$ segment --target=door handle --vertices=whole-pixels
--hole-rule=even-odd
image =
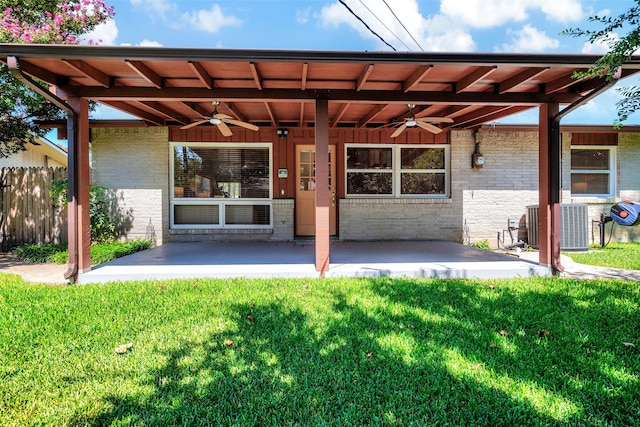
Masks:
[[[333,192],[331,193],[332,199],[332,207],[335,207],[335,192]]]

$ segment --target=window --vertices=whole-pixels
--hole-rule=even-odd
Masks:
[[[448,197],[448,167],[449,145],[372,145],[346,144],[346,196],[426,197]]]
[[[615,194],[615,168],[616,154],[614,146],[571,146],[571,193],[573,197],[613,197]]]
[[[173,228],[271,228],[272,195],[271,158],[271,144],[255,144],[171,143],[172,157],[171,179],[173,184],[173,192],[171,196],[171,223]]]

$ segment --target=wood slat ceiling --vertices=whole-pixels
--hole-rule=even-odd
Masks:
[[[315,98],[329,98],[329,118],[331,127],[372,127],[394,122],[407,116],[407,103],[416,103],[415,116],[442,116],[454,119],[451,128],[476,128],[484,123],[549,102],[567,104],[578,100],[603,83],[603,79],[578,80],[572,77],[575,71],[586,70],[598,57],[581,55],[449,54],[435,53],[281,51],[77,46],[0,45],[0,61],[7,63],[9,57],[16,57],[22,71],[57,88],[59,94],[89,98],[138,117],[151,125],[184,125],[213,113],[212,100],[221,101],[219,112],[263,126],[313,126]],[[633,59],[624,66],[623,77],[640,71],[640,60]]]

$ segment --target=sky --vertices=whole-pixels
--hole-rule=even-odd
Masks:
[[[606,46],[589,44],[585,39],[578,39],[560,34],[562,30],[572,27],[597,29],[597,25],[589,22],[589,16],[617,16],[636,3],[630,0],[285,0],[106,0],[107,4],[115,5],[115,18],[85,37],[85,43],[92,41],[102,45],[269,49],[362,51],[489,52],[508,52],[564,54],[600,54],[606,52]],[[612,124],[616,116],[615,104],[620,97],[614,88],[564,118],[562,124]],[[538,123],[537,108],[527,112],[500,119],[498,123]],[[93,114],[93,118],[119,118],[125,116],[102,106]],[[638,77],[631,77],[618,83],[617,87],[638,84]],[[628,124],[640,124],[640,114],[629,117]]]

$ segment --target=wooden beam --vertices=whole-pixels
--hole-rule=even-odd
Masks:
[[[363,69],[356,82],[356,88],[355,86],[356,91],[360,91],[365,83],[366,83],[369,77],[369,76],[373,70],[374,66],[373,64],[368,64],[363,67]]]
[[[528,110],[535,107],[523,106],[516,106],[514,107],[506,107],[505,109],[501,109],[489,114],[484,114],[476,120],[467,120],[463,126],[459,126],[455,123],[446,127],[451,127],[471,129],[476,128],[486,123],[491,122],[502,117],[513,114]]]
[[[98,101],[115,100],[113,101],[138,100],[167,101],[174,100],[201,102],[203,100],[217,99],[226,102],[240,100],[272,101],[311,100],[321,97],[331,100],[345,102],[377,102],[460,105],[481,104],[516,104],[536,106],[546,102],[571,103],[580,98],[579,94],[564,92],[548,95],[538,92],[509,92],[502,94],[491,92],[468,92],[458,93],[433,91],[433,92],[412,91],[405,93],[398,91],[356,90],[310,90],[302,91],[298,89],[234,89],[216,88],[212,90],[198,88],[165,87],[161,89],[135,87],[115,86],[110,88],[65,86],[61,88],[68,94],[88,98]]]
[[[306,90],[307,81],[308,73],[308,64],[309,63],[305,62],[302,64],[301,83],[301,90]]]
[[[186,124],[189,122],[183,117],[178,115],[178,113],[172,109],[167,107],[163,105],[158,102],[152,101],[142,101],[141,104],[163,115],[168,118],[176,121],[182,124]]]
[[[470,106],[464,105],[449,105],[435,104],[437,105],[432,105],[426,108],[416,115],[416,117],[432,116],[436,116],[443,117],[452,116],[461,111],[469,107]]]
[[[213,78],[211,77],[200,62],[194,61],[188,61],[188,64],[194,73],[206,88],[211,89],[213,88],[214,84]]]
[[[20,70],[29,75],[37,79],[55,86],[61,85],[67,78],[51,72],[28,62],[23,59],[19,59],[19,64]]]
[[[360,128],[365,127],[367,123],[371,121],[379,114],[388,107],[389,104],[380,104],[375,106],[370,110],[367,113],[358,123],[358,127]]]
[[[273,110],[269,102],[264,102],[265,107],[270,118],[270,120],[274,126],[278,126],[278,122],[273,112]]]
[[[242,121],[248,121],[248,119],[242,114],[235,104],[228,102],[227,102],[219,104],[223,107],[226,108],[230,111],[232,116],[236,119]]]
[[[565,89],[581,81],[582,80],[574,78],[571,76],[564,76],[548,83],[544,87],[544,93],[548,95]]]
[[[181,102],[181,104],[188,108],[195,113],[200,115],[204,117],[210,117],[214,110],[210,110],[204,107],[200,104],[196,102]]]
[[[470,112],[464,115],[460,116],[454,118],[454,126],[459,127],[464,127],[464,125],[471,122],[475,122],[488,116],[499,112],[504,111],[512,107],[513,106],[487,106]]]
[[[411,90],[419,83],[424,79],[424,77],[432,71],[434,67],[433,65],[425,65],[418,67],[419,68],[410,75],[403,83],[403,92],[407,92]]]
[[[141,61],[129,60],[125,60],[125,63],[132,69],[141,77],[156,88],[159,89],[163,88],[164,85],[163,78],[156,73],[148,67],[145,63]]]
[[[338,123],[350,105],[350,103],[343,103],[339,104],[338,110],[334,116],[330,124],[330,127],[336,127]]]
[[[263,81],[256,63],[252,62],[249,63],[249,64],[254,80],[256,84],[257,89],[262,90],[263,88]]]
[[[302,127],[303,127],[304,121],[304,116],[305,104],[304,102],[300,102],[300,107],[299,126]]]
[[[491,73],[497,69],[497,66],[482,66],[484,67],[479,67],[475,70],[455,83],[454,88],[455,93],[459,94],[460,93],[474,84]]]
[[[107,104],[114,108],[125,112],[133,115],[153,124],[161,126],[165,125],[165,120],[144,110],[127,103],[118,101],[112,101]]]
[[[75,194],[69,194],[69,200],[75,202],[68,208],[76,210],[75,224],[68,224],[70,234],[73,227],[77,241],[77,273],[84,273],[91,270],[91,262],[90,249],[91,245],[90,220],[90,190],[89,135],[88,100],[74,97],[68,99],[68,103],[77,115],[77,120],[75,132],[75,138],[73,138],[73,147],[69,147],[74,151],[75,167],[73,171],[75,175],[74,179],[76,183],[74,187]]]
[[[542,68],[530,68],[523,71],[505,80],[498,85],[498,93],[501,94],[505,93],[519,85],[539,75],[545,71],[549,69],[549,67],[544,67]]]
[[[103,72],[81,60],[61,59],[61,61],[65,63],[75,70],[79,72],[85,76],[91,79],[98,84],[103,87],[107,88],[112,85],[112,78],[107,74]]]
[[[559,262],[560,252],[560,160],[561,150],[559,138],[553,138],[553,119],[559,111],[559,104],[545,104],[540,106],[539,115],[539,246],[539,263],[544,266],[553,267],[556,257]]]

